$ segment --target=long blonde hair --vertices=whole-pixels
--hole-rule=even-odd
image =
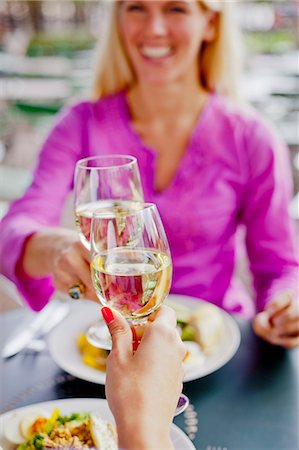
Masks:
[[[204,8],[217,12],[216,29],[216,35],[213,41],[204,43],[199,54],[200,81],[204,88],[211,92],[215,92],[233,98],[238,98],[238,81],[240,70],[241,51],[239,47],[240,39],[237,28],[232,17],[231,2],[223,0],[203,0],[199,2]],[[102,97],[108,96],[127,88],[131,86],[136,79],[133,68],[122,44],[118,29],[117,16],[117,0],[104,1],[105,10],[103,28],[98,45],[92,96],[95,101]]]

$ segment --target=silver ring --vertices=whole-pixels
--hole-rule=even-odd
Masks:
[[[79,282],[71,286],[70,287],[68,290],[68,294],[71,298],[78,301],[85,292],[85,287],[83,283]]]

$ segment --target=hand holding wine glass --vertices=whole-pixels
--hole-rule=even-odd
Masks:
[[[94,212],[91,225],[91,270],[93,283],[98,297],[103,306],[110,307],[120,313],[133,326],[147,323],[147,318],[160,307],[170,291],[172,272],[172,264],[168,242],[160,216],[155,204],[139,204],[137,209],[117,208],[111,210],[109,217],[100,211]],[[184,396],[180,396],[176,411],[176,415],[184,410],[188,404],[188,399]],[[145,331],[141,343],[146,336],[147,327],[143,327]],[[171,349],[171,342],[168,347]]]
[[[128,323],[116,310],[112,311],[106,307],[102,311],[106,312],[106,322],[112,337],[112,350],[107,360],[106,381],[105,391],[109,406],[115,419],[119,435],[119,447],[124,448],[173,448],[170,441],[169,430],[177,405],[177,400],[181,392],[184,372],[183,365],[183,359],[186,353],[186,349],[176,329],[176,316],[173,310],[169,307],[162,305],[155,315],[155,319],[150,326],[145,327],[145,332],[137,351],[132,354],[132,334]]]

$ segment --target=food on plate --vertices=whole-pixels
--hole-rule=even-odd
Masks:
[[[97,415],[95,414],[91,414],[91,429],[90,427],[92,437],[96,448],[102,450],[112,450],[117,449],[116,440],[116,431],[114,426],[110,422],[106,422]]]
[[[189,325],[194,328],[195,332],[195,340],[198,342],[205,353],[208,354],[212,353],[217,347],[221,339],[223,333],[224,325],[223,321],[223,317],[219,309],[213,305],[207,303],[203,305],[191,314]]]
[[[110,352],[107,350],[97,348],[88,342],[86,335],[82,333],[78,336],[77,343],[80,352],[82,356],[82,361],[87,365],[94,368],[104,371],[106,370],[106,360]]]
[[[184,341],[184,343],[186,347],[186,354],[184,360],[185,365],[188,367],[194,366],[194,365],[198,366],[204,363],[206,359],[206,356],[201,349],[197,342],[191,341]]]
[[[43,410],[40,409],[36,410],[32,410],[29,412],[19,412],[13,413],[10,419],[6,424],[4,434],[7,440],[14,444],[18,444],[24,441],[24,437],[25,438],[29,437],[30,428],[35,420],[40,417],[48,418],[48,412]]]
[[[27,415],[26,415],[20,424],[20,430],[23,437],[28,438],[29,438],[36,432],[44,426],[48,419],[47,415],[44,416],[40,414],[35,413],[31,413]]]
[[[181,330],[182,341],[194,341],[198,343],[204,353],[208,355],[212,353],[217,349],[224,331],[224,320],[221,311],[215,306],[209,303],[204,303],[194,310],[193,311],[183,305],[172,302],[170,306],[173,307],[176,312],[178,325]]]
[[[35,411],[30,411],[13,415],[6,425],[5,434],[6,439],[14,444],[20,444],[15,448],[19,450],[68,449],[88,450],[90,449],[97,450],[117,450],[117,436],[115,428],[113,424],[103,420],[97,413],[74,413],[68,416],[61,415],[59,409],[55,409],[50,417],[46,414],[37,415]]]
[[[214,353],[217,349],[220,343],[224,330],[224,319],[220,309],[209,303],[200,303],[197,309],[191,309],[184,305],[173,301],[165,302],[176,311],[177,319],[177,324],[181,334],[182,339],[185,343],[187,348],[186,356],[184,361],[187,366],[202,364],[208,356]],[[78,336],[77,343],[80,352],[82,356],[82,361],[87,365],[102,371],[106,371],[106,360],[109,354],[109,350],[100,349],[95,347],[88,342],[86,335],[82,333]]]

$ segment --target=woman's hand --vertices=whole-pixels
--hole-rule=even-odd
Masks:
[[[53,262],[53,275],[54,285],[57,290],[67,293],[71,287],[77,284],[83,284],[84,290],[82,297],[98,302],[92,283],[90,271],[90,259],[88,251],[77,238],[75,241],[69,240],[65,241],[61,250],[57,252],[57,255]]]
[[[133,334],[126,320],[118,313],[107,308],[102,309],[103,316],[106,321],[112,337],[112,350],[107,360],[106,396],[118,428],[120,448],[135,450],[163,448],[164,450],[173,448],[169,435],[169,430],[182,388],[183,373],[183,360],[186,350],[176,329],[176,317],[174,311],[168,307],[162,306],[156,316],[154,321],[147,325],[140,344],[135,352],[133,352],[132,341]]]
[[[88,250],[79,241],[77,232],[70,230],[58,228],[49,228],[33,234],[26,243],[23,259],[23,270],[29,275],[36,278],[40,278],[52,274],[53,278],[54,287],[61,292],[68,293],[70,287],[81,282],[84,286],[86,290],[82,296],[91,300],[98,301],[92,284],[90,272],[90,259]]]
[[[299,346],[299,302],[290,294],[286,293],[276,297],[267,304],[264,311],[256,315],[253,321],[253,328],[256,334],[272,344],[281,346],[290,349]]]

